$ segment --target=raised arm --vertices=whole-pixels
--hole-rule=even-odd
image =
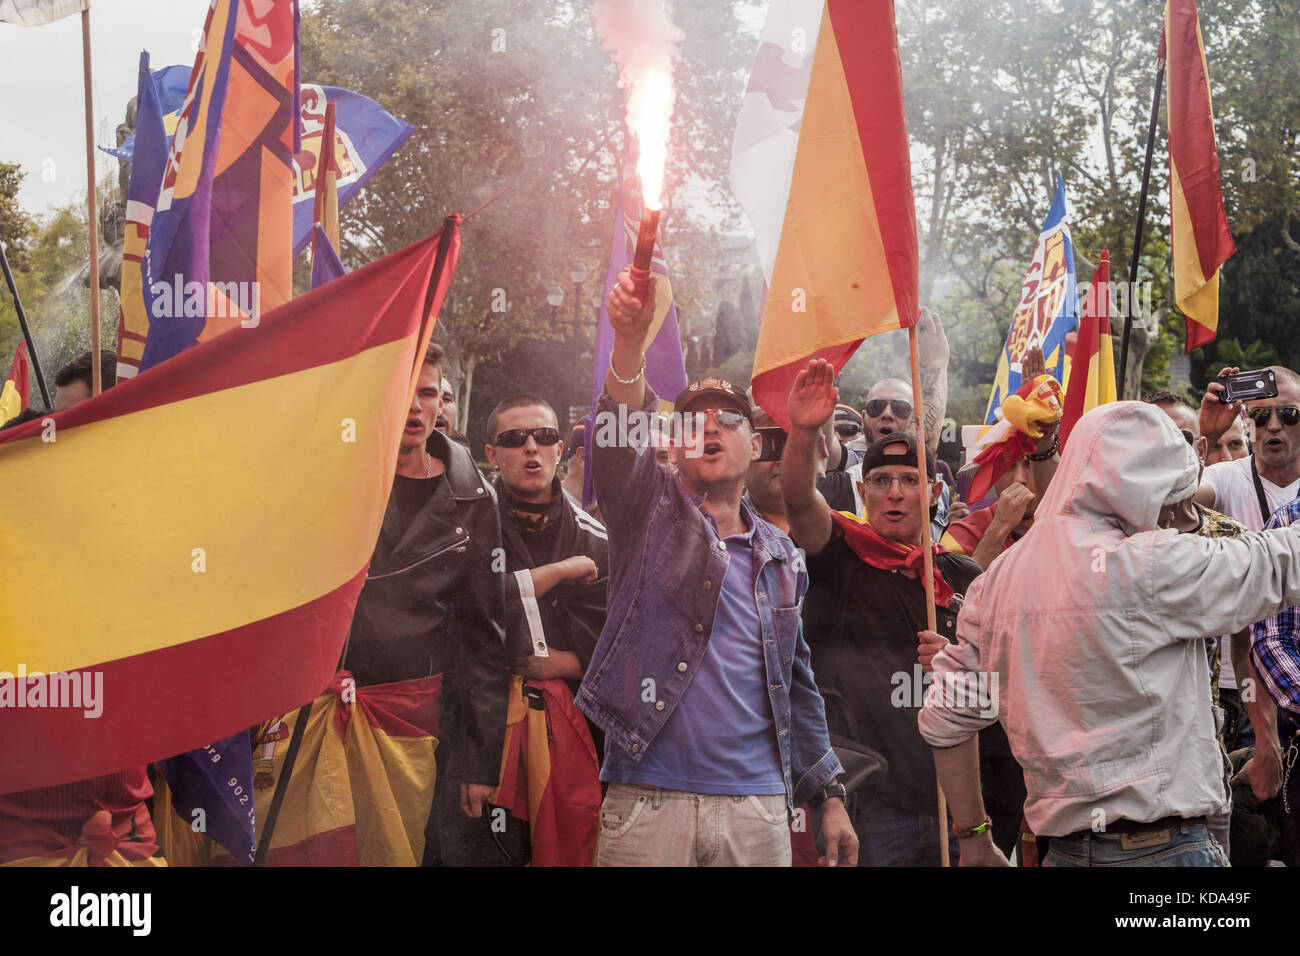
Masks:
[[[644,404],[646,382],[643,374],[648,333],[654,319],[656,278],[651,275],[648,295],[644,301],[636,297],[634,284],[625,269],[620,274],[608,297],[607,310],[614,333],[614,344],[611,356],[611,366],[606,375],[605,390],[615,403],[638,409]]]
[[[833,413],[839,390],[833,385],[834,370],[831,364],[821,359],[814,359],[797,374],[788,401],[791,428],[782,460],[782,492],[792,540],[810,555],[820,553],[829,541],[832,529],[831,510],[816,486],[816,451],[820,427]]]
[[[606,525],[611,531],[632,532],[646,520],[648,507],[655,499],[666,474],[657,464],[653,454],[633,445],[649,441],[649,413],[658,400],[647,384],[644,372],[646,340],[654,315],[656,278],[651,277],[649,294],[644,302],[635,297],[632,281],[625,270],[607,298],[608,313],[615,335],[610,364],[605,381],[605,393],[600,399],[593,425],[590,465],[597,497]]]
[[[1239,401],[1229,404],[1220,401],[1219,396],[1223,391],[1224,387],[1216,381],[1210,381],[1201,400],[1199,414],[1199,424],[1202,437],[1206,440],[1208,449],[1212,449],[1241,413],[1244,404]],[[1217,494],[1213,485],[1203,477],[1201,485],[1194,497],[1195,502],[1210,508],[1216,507]],[[1221,370],[1220,376],[1240,371],[1237,367],[1226,367]]]

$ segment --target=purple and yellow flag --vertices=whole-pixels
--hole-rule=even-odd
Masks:
[[[260,6],[234,0],[213,0],[165,171],[145,257],[144,280],[150,325],[141,370],[236,326],[254,327],[262,312],[278,307],[292,297],[292,230],[293,158],[299,144],[297,9],[295,0],[273,0]]]

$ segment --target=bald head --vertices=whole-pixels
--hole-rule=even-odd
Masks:
[[[888,378],[877,381],[869,391],[863,410],[863,424],[865,436],[869,443],[885,434],[907,430],[913,411],[913,392],[910,384],[898,378]]]

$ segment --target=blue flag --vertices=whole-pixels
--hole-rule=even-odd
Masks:
[[[997,420],[995,414],[1007,397],[1020,389],[1022,361],[1029,349],[1036,345],[1042,347],[1047,371],[1062,382],[1064,375],[1066,335],[1076,327],[1078,314],[1074,254],[1067,215],[1066,198],[1063,182],[1058,176],[1058,187],[1035,248],[1000,358],[986,415],[985,424],[993,424]]]
[[[226,849],[234,859],[252,865],[256,851],[252,755],[249,732],[243,731],[220,742],[157,762],[171,791],[173,809],[185,823],[195,827],[202,821],[202,832]]]

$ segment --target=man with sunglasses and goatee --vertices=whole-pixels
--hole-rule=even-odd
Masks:
[[[625,271],[607,298],[615,344],[593,427],[592,465],[597,495],[610,538],[610,580],[607,621],[578,694],[579,707],[607,733],[601,777],[610,784],[602,808],[598,865],[791,865],[790,815],[806,800],[822,805],[823,864],[856,863],[857,842],[843,805],[842,768],[829,743],[823,703],[813,678],[799,613],[808,575],[790,538],[755,514],[743,497],[746,470],[761,451],[744,391],[718,378],[697,382],[676,396],[672,452],[676,474],[655,459],[648,420],[659,400],[645,382],[645,346],[655,315],[654,279],[643,299]]]

